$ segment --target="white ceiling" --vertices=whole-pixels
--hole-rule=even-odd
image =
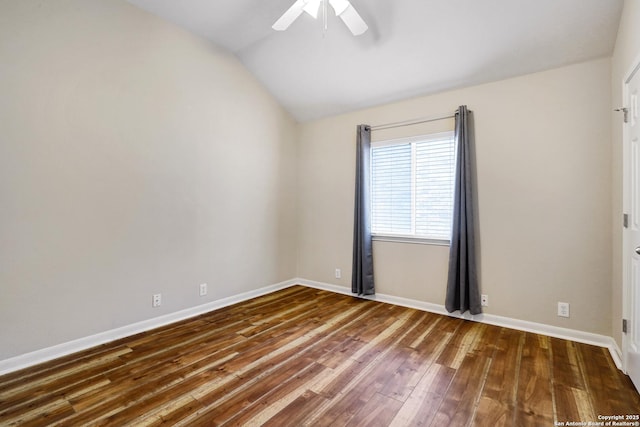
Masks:
[[[321,23],[304,14],[285,32],[276,32],[270,27],[296,0],[127,0],[132,3],[188,30],[207,38],[234,53],[296,119],[306,121],[406,98],[493,81],[610,55],[614,46],[623,0],[350,0],[369,26],[369,31],[355,38],[338,18],[330,16],[326,34]]]

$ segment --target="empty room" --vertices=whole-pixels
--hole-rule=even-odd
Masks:
[[[0,426],[43,426],[639,426],[640,419],[640,0],[0,0]]]

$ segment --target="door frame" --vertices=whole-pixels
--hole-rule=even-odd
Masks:
[[[622,120],[622,180],[622,214],[628,213],[631,200],[631,192],[629,163],[630,149],[630,137],[629,126]],[[630,319],[631,309],[631,295],[632,295],[630,275],[630,264],[626,255],[626,251],[629,245],[630,238],[628,228],[622,227],[622,234],[622,315],[623,319]],[[640,54],[638,54],[627,72],[622,79],[622,104],[626,109],[631,107],[625,104],[629,97],[629,82],[636,74],[640,75]],[[625,374],[627,373],[628,361],[629,332],[622,334],[622,367]]]

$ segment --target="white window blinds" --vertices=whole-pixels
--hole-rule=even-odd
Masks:
[[[452,218],[455,157],[453,132],[442,133],[398,140],[378,142],[372,144],[371,182],[372,224],[372,232],[376,235],[403,236],[435,240],[450,240]]]

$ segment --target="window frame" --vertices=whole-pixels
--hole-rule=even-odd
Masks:
[[[413,234],[376,233],[372,232],[372,240],[378,241],[443,246],[450,246],[450,239],[436,239],[423,237],[415,235],[415,210],[416,206],[415,187],[415,165],[416,143],[440,140],[446,138],[452,140],[454,155],[454,170],[455,168],[457,154],[455,137],[455,133],[452,129],[451,131],[438,132],[407,137],[385,140],[371,142],[370,159],[370,164],[373,165],[373,149],[381,147],[407,144],[411,144],[411,174],[412,178],[411,193],[411,209]],[[373,166],[370,171],[370,181],[372,184],[370,190],[370,199],[371,219],[373,216]],[[452,179],[455,186],[455,169]],[[452,207],[452,217],[453,215],[453,205]],[[373,228],[373,224],[369,225]]]

